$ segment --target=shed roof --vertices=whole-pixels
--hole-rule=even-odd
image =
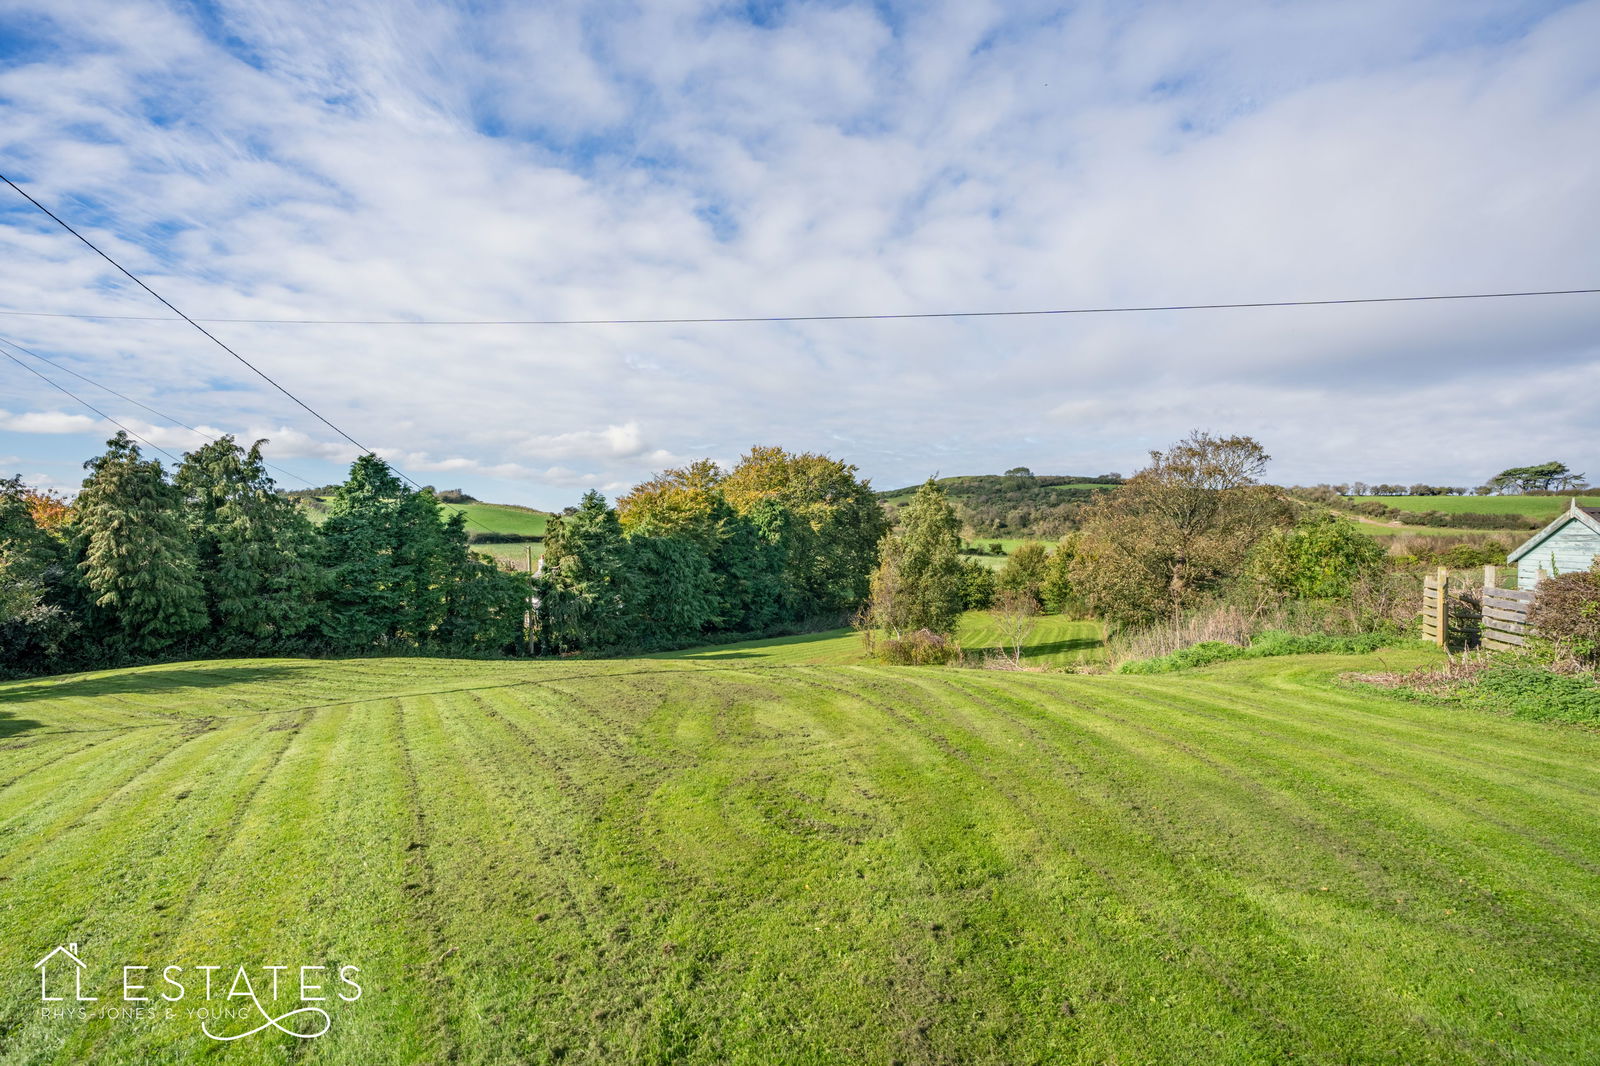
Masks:
[[[1575,520],[1600,536],[1600,508],[1579,507],[1574,499],[1568,510],[1564,512],[1553,521],[1508,555],[1508,562],[1514,563],[1552,535]]]

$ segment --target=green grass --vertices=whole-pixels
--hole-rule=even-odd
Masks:
[[[1600,734],[1412,701],[1337,683],[1339,671],[1376,668],[1372,656],[1246,660],[1155,678],[806,664],[798,640],[757,659],[493,663],[416,659],[189,663],[0,685],[0,1063],[891,1063],[1580,1063],[1600,1061]],[[308,1042],[273,1032],[215,1045],[188,1019],[137,1022],[40,1018],[34,960],[71,940],[90,967],[87,989],[115,997],[123,965],[359,964],[363,998],[329,1004],[332,1031]],[[1391,670],[1431,662],[1427,651],[1383,652]]]
[[[506,504],[471,503],[467,504],[440,504],[441,512],[446,516],[458,511],[467,513],[469,531],[502,533],[534,537],[544,537],[550,515],[530,508]],[[311,506],[301,501],[302,508],[317,525],[327,519],[326,499],[322,499],[320,507]],[[519,547],[518,558],[522,554]]]
[[[869,662],[860,636],[850,629],[841,629],[822,633],[751,641],[651,655],[647,658],[770,665],[863,665]],[[1096,622],[1069,619],[1059,615],[1042,616],[1024,642],[1023,664],[1030,667],[1055,668],[1104,660],[1102,627]],[[1000,637],[990,614],[974,611],[963,614],[955,637],[963,649],[977,655],[1000,650]]]
[[[488,532],[541,537],[545,535],[549,517],[547,513],[513,505],[472,503],[468,504],[441,504],[441,511],[446,515],[456,512],[464,512],[467,517],[467,529],[471,532]]]
[[[513,564],[519,569],[526,569],[527,554],[530,548],[535,560],[543,556],[543,542],[523,542],[521,543],[479,543],[470,545],[470,550],[477,553],[489,555],[499,562]]]
[[[1365,496],[1350,499],[1375,501],[1402,511],[1437,511],[1443,513],[1520,514],[1536,519],[1552,520],[1568,508],[1572,497],[1564,496],[1385,496],[1381,497]],[[1600,507],[1600,496],[1578,496],[1580,506]]]

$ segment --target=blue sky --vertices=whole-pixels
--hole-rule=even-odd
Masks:
[[[850,4],[179,3],[0,0],[0,166],[194,316],[254,318],[608,318],[948,311],[1579,288],[1600,283],[1600,3]],[[217,325],[222,338],[416,479],[494,499],[559,507],[590,486],[613,493],[654,470],[704,455],[730,462],[753,442],[824,451],[853,460],[880,486],[1025,464],[1043,472],[1125,471],[1192,428],[1256,434],[1274,455],[1276,479],[1477,482],[1504,466],[1560,457],[1600,478],[1600,296],[1511,301],[1067,318],[762,325],[491,328]],[[272,461],[316,483],[337,480],[352,448],[181,324],[0,315],[0,334],[206,432],[269,438]],[[7,191],[0,201],[0,310],[158,315],[162,309]],[[0,360],[0,470],[69,489],[112,428],[14,365]],[[179,453],[200,438],[42,364],[38,367],[162,446]]]

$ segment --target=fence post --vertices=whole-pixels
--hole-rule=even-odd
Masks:
[[[1437,629],[1437,643],[1442,647],[1448,647],[1448,569],[1442,566],[1437,569],[1436,576],[1437,590],[1435,608],[1436,613],[1435,618]]]
[[[1490,564],[1484,566],[1484,589],[1494,589],[1498,587],[1498,566]]]

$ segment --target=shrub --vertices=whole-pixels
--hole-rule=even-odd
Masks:
[[[909,633],[901,637],[880,637],[875,642],[875,652],[881,661],[889,664],[914,666],[945,665],[956,661],[960,656],[960,649],[952,637],[924,629]]]
[[[1154,674],[1194,668],[1228,660],[1305,654],[1360,654],[1374,651],[1394,641],[1394,635],[1378,633],[1366,633],[1347,636],[1333,636],[1318,634],[1295,634],[1278,631],[1267,631],[1258,635],[1246,645],[1214,641],[1200,643],[1159,658],[1128,661],[1118,666],[1117,672],[1127,674]]]
[[[1523,718],[1542,721],[1600,723],[1600,687],[1593,675],[1557,673],[1533,664],[1507,663],[1490,667],[1476,677],[1470,697],[1473,702]]]
[[[1539,583],[1529,615],[1529,623],[1541,636],[1580,662],[1600,663],[1600,563],[1590,570],[1547,578]]]
[[[1291,528],[1270,530],[1251,552],[1248,570],[1253,578],[1267,588],[1281,595],[1310,599],[1344,598],[1349,596],[1355,583],[1382,570],[1385,564],[1384,549],[1351,522],[1335,515],[1325,513],[1301,521]]]

